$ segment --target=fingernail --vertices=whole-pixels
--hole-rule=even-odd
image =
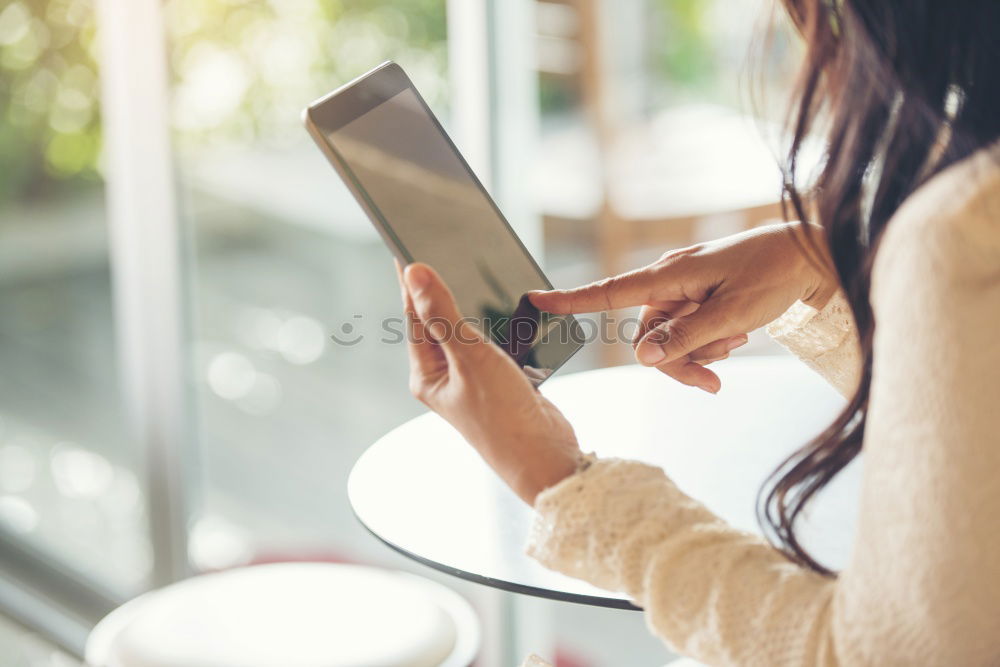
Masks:
[[[652,366],[662,361],[666,356],[662,346],[648,341],[640,345],[637,351],[637,358],[641,364]]]
[[[428,285],[430,278],[429,272],[425,267],[411,263],[405,270],[404,277],[407,287],[414,292],[418,293],[424,290]]]
[[[748,342],[748,337],[745,335],[741,335],[733,338],[729,340],[726,346],[727,351],[731,351],[740,347],[744,345]]]
[[[713,395],[717,394],[718,390],[706,384],[707,385],[698,385],[699,388],[708,393]]]

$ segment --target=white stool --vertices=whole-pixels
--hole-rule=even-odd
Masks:
[[[87,642],[85,660],[92,667],[465,667],[474,661],[480,645],[480,627],[472,607],[453,591],[421,577],[363,566],[316,563],[298,563],[255,566],[199,576],[144,594],[113,611],[94,628]]]

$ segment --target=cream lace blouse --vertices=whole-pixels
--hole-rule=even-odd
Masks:
[[[679,490],[663,470],[633,461],[602,460],[540,494],[528,553],[550,568],[610,590],[626,592],[644,610],[649,629],[675,651],[712,665],[1000,665],[1000,151],[993,147],[943,171],[905,202],[887,229],[874,267],[872,297],[877,323],[858,534],[849,564],[836,579],[826,579],[788,561],[759,537],[736,530]],[[853,390],[859,373],[856,334],[842,298],[836,297],[819,313],[798,303],[768,330],[846,395]]]

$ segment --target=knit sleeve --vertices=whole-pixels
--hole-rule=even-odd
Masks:
[[[835,583],[791,564],[759,537],[733,529],[696,501],[682,493],[659,468],[632,461],[605,459],[540,494],[535,506],[537,515],[527,552],[545,566],[609,590],[626,592],[645,611],[648,624],[674,651],[714,664],[820,665],[813,657],[827,651],[824,632]],[[759,650],[767,635],[777,635],[764,655]]]
[[[820,311],[798,301],[777,320],[767,327],[767,333],[822,376],[845,397],[851,395],[857,386],[860,372],[860,351],[857,333],[849,305],[842,292],[838,291]]]
[[[678,489],[662,469],[632,461],[603,459],[539,494],[528,552],[545,566],[609,590],[623,592],[644,609],[648,627],[673,650],[714,666],[805,665],[820,667],[883,665],[1000,665],[1000,530],[996,521],[1000,513],[1000,343],[1000,168],[983,164],[995,174],[989,185],[970,192],[967,179],[938,180],[925,194],[905,204],[883,237],[872,280],[872,303],[877,323],[873,343],[874,365],[863,447],[865,453],[856,535],[849,563],[836,578],[826,578],[792,563],[758,537],[735,529]],[[844,321],[835,302],[777,336],[825,373],[835,366],[833,356],[844,358]],[[843,390],[851,384],[834,379]]]

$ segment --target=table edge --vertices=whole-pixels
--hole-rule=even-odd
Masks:
[[[361,518],[355,510],[353,504],[349,502],[354,517],[363,528],[380,542],[407,558],[442,573],[481,585],[514,593],[529,595],[540,598],[586,605],[634,611],[644,610],[625,599],[573,593],[560,592],[524,584],[520,584],[469,572],[420,556],[385,539],[370,528]]]

